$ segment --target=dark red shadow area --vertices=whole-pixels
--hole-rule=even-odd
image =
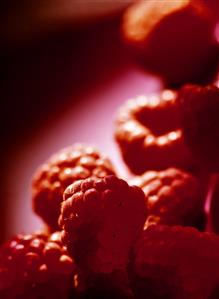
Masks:
[[[4,78],[2,88],[3,93],[2,97],[3,111],[2,117],[3,125],[3,136],[1,140],[1,161],[2,169],[0,203],[1,208],[0,217],[1,232],[0,241],[4,239],[4,229],[5,225],[4,216],[4,204],[7,199],[7,191],[4,187],[4,178],[8,176],[7,169],[8,162],[16,153],[17,149],[22,149],[23,145],[23,141],[33,137],[35,130],[39,130],[41,126],[55,122],[57,116],[69,107],[76,106],[80,100],[80,95],[89,91],[90,87],[100,86],[103,82],[111,80],[120,70],[125,68],[130,63],[128,56],[125,52],[120,40],[119,25],[119,18],[114,18],[77,31],[69,29],[44,38],[26,46],[15,49],[8,49],[2,56],[1,61],[3,66]]]

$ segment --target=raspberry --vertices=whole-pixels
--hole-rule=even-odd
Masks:
[[[160,224],[194,226],[204,230],[205,219],[204,208],[205,194],[206,192],[198,179],[193,175],[179,169],[174,168],[170,168],[166,170],[157,172],[155,171],[149,171],[140,176],[133,179],[131,183],[136,185],[142,188],[148,200],[148,210],[149,220],[153,219]]]
[[[177,98],[178,94],[176,92],[169,90],[165,90],[158,94],[153,94],[149,96],[140,96],[132,100],[130,100],[120,109],[116,123],[115,137],[122,153],[123,158],[132,172],[139,174],[151,169],[157,170],[164,169],[173,166],[183,168],[194,168],[194,160],[182,137],[181,124],[180,116]]]
[[[124,41],[142,65],[152,72],[163,77],[167,84],[172,85],[180,85],[189,82],[197,83],[209,80],[212,73],[216,71],[216,67],[218,60],[218,45],[214,33],[215,20],[211,11],[205,6],[204,1],[194,0],[178,0],[176,1],[164,0],[143,1],[145,0],[136,3],[128,8],[124,15],[122,29],[122,33]]]
[[[218,0],[202,0],[203,3],[208,6],[208,7],[212,12],[214,19],[215,17],[215,21],[217,24],[219,16],[219,11]]]
[[[61,299],[68,298],[68,295],[73,291],[73,276],[75,272],[75,266],[72,258],[68,256],[66,249],[61,242],[61,238],[60,231],[49,236],[42,233],[37,233],[29,235],[17,235],[10,241],[1,246],[0,251],[0,299],[41,299],[54,298]]]
[[[107,175],[114,174],[114,170],[112,164],[105,156],[101,154],[94,148],[90,146],[80,145],[78,144],[71,147],[63,149],[51,157],[48,162],[47,162],[40,167],[35,174],[32,182],[33,206],[34,211],[49,225],[51,231],[55,231],[59,229],[58,224],[58,218],[60,214],[60,205],[62,201],[63,193],[67,186],[79,179],[82,179],[90,177],[103,177]]]
[[[60,225],[63,230],[63,242],[67,247],[69,252],[74,258],[78,266],[83,270],[93,273],[110,273],[117,270],[125,269],[127,262],[130,249],[138,234],[143,228],[146,217],[146,202],[144,194],[142,190],[135,186],[129,186],[125,181],[114,176],[106,176],[105,178],[99,179],[87,179],[75,182],[67,188],[64,194],[64,199],[60,219]]]
[[[180,299],[217,299],[216,294],[218,294],[219,278],[219,239],[216,235],[208,233],[199,233],[196,229],[177,226],[173,227],[167,226],[155,226],[153,225],[143,232],[141,237],[136,244],[132,263],[130,266],[130,277],[134,292],[137,298],[154,298],[159,299],[163,298]]]
[[[214,186],[212,186],[211,195],[210,211],[210,219],[211,229],[218,234],[219,234],[219,216],[218,218],[219,212],[219,183],[218,176],[214,178]]]
[[[114,273],[96,274],[92,273],[92,275],[87,277],[85,282],[83,276],[77,276],[77,283],[81,284],[81,279],[83,284],[82,288],[79,293],[80,294],[80,298],[85,299],[103,299],[101,298],[108,299],[135,299],[131,289],[129,285],[127,271],[126,273],[119,271],[112,272]],[[78,287],[81,288],[81,286]]]
[[[202,87],[194,85],[187,85],[180,90],[179,99],[181,107],[183,132],[185,141],[193,154],[203,167],[207,168],[208,170],[218,172],[219,170],[219,96],[219,88],[213,85]]]

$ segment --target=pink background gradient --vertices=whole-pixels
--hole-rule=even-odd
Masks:
[[[34,99],[36,93],[41,106],[40,110],[43,111],[45,105],[53,107],[53,97],[55,93],[54,105],[56,109],[51,109],[48,114],[44,114],[32,124],[31,119],[25,124],[25,128],[29,132],[23,137],[17,136],[16,152],[10,158],[4,187],[6,196],[5,205],[6,217],[6,232],[4,236],[8,237],[15,233],[28,232],[39,229],[43,226],[42,221],[32,212],[30,187],[32,175],[39,165],[48,159],[50,155],[62,148],[72,144],[80,142],[97,146],[100,150],[108,155],[113,161],[121,176],[129,176],[128,172],[122,161],[116,144],[113,139],[113,122],[118,108],[128,99],[135,96],[160,90],[160,82],[134,65],[121,44],[119,34],[119,24],[115,21],[106,25],[102,29],[98,26],[91,34],[83,36],[83,41],[79,40],[78,48],[75,52],[75,44],[70,42],[73,53],[69,49],[69,42],[61,47],[60,53],[51,58],[46,59],[50,53],[44,50],[40,57],[33,55],[29,60],[45,61],[49,67],[44,70],[45,66],[36,63],[30,72],[29,61],[27,66],[21,66],[21,76],[17,79],[15,84],[20,94],[30,101]],[[53,72],[61,71],[57,76],[55,83],[51,80],[51,63]],[[66,65],[56,67],[56,60],[57,56],[62,61],[66,61]],[[85,45],[89,46],[89,57],[83,54]],[[31,84],[26,84],[24,89],[20,88],[23,81]],[[62,91],[63,80],[68,81],[66,93],[66,81]],[[49,97],[44,100],[45,90]],[[48,88],[45,89],[45,82],[48,82]],[[79,53],[82,46],[83,48],[82,54]],[[66,50],[69,57],[65,58]],[[80,79],[77,83],[77,75]],[[26,100],[24,106],[28,105]],[[69,69],[69,65],[74,66]],[[112,44],[109,48],[110,41]]]
[[[43,162],[53,153],[62,148],[77,142],[81,142],[97,146],[102,151],[106,153],[113,161],[121,176],[127,176],[126,170],[119,154],[118,149],[113,139],[113,121],[115,117],[116,110],[125,100],[138,95],[152,92],[157,90],[159,87],[158,81],[149,78],[138,70],[129,68],[129,70],[124,70],[114,78],[95,88],[90,88],[85,95],[81,99],[77,106],[70,108],[66,111],[58,116],[54,122],[43,127],[38,131],[34,139],[25,145],[25,150],[18,152],[9,173],[13,173],[14,180],[13,185],[13,191],[10,195],[11,199],[16,198],[16,205],[12,205],[8,214],[8,218],[10,225],[8,228],[8,234],[20,232],[28,232],[40,228],[42,224],[38,217],[34,215],[31,209],[31,200],[30,187],[31,177],[36,168]]]

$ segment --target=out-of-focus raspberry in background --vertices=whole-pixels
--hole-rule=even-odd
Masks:
[[[100,150],[108,154],[123,173],[124,168],[116,146],[113,140],[113,121],[116,110],[127,99],[146,92],[157,91],[160,87],[160,82],[138,68],[128,54],[120,39],[120,27],[122,11],[133,1],[129,0],[120,1],[64,0],[35,1],[23,0],[19,1],[3,0],[0,5],[1,23],[0,29],[1,57],[3,75],[1,100],[3,105],[2,125],[4,129],[1,141],[1,169],[0,220],[1,229],[0,243],[10,235],[19,232],[27,232],[39,228],[43,225],[31,210],[30,181],[34,170],[53,153],[62,148],[76,142],[83,142],[98,146]],[[219,10],[218,0],[206,0],[209,6]]]

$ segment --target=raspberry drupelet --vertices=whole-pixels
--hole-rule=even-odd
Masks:
[[[49,235],[42,233],[38,233],[27,235],[18,235],[8,242],[2,245],[0,249],[0,299],[46,299],[50,298],[59,299],[68,299],[70,294],[74,294],[73,285],[73,279],[76,269],[73,259],[69,256],[65,247],[62,245],[60,232],[56,232],[49,236]]]
[[[134,250],[132,262],[130,266],[130,278],[134,293],[138,299],[149,298],[164,299],[217,299],[219,294],[219,237],[212,233],[199,233],[196,229],[177,226],[165,226],[153,225],[146,229],[137,242]]]
[[[173,168],[169,168],[162,171],[149,171],[138,177],[132,178],[131,183],[142,188],[148,200],[148,214],[149,216],[148,221],[153,219],[160,224],[176,225],[189,226],[193,226],[203,230],[205,225],[205,216],[204,207],[207,188],[207,181],[204,188],[203,182],[197,177],[189,173],[179,169]]]
[[[59,229],[58,224],[58,218],[60,214],[60,205],[62,201],[63,193],[67,186],[79,179],[84,179],[90,177],[103,177],[107,175],[115,174],[112,164],[107,157],[101,154],[96,148],[89,146],[78,144],[64,149],[58,152],[54,155],[44,164],[37,170],[33,178],[32,185],[33,208],[36,214],[38,214],[48,225],[51,231],[55,231]]]
[[[178,93],[171,90],[164,90],[157,94],[152,94],[148,96],[139,96],[134,99],[128,101],[119,111],[115,125],[115,137],[120,149],[124,160],[131,171],[137,174],[140,174],[151,169],[156,170],[165,169],[169,167],[178,167],[186,169],[191,169],[196,167],[194,160],[188,148],[184,142],[182,135],[180,113],[178,103]]]
[[[106,176],[105,178],[99,179],[91,178],[75,182],[66,189],[59,222],[63,232],[62,238],[63,242],[67,247],[69,252],[74,259],[79,268],[91,273],[101,273],[105,274],[126,269],[130,250],[136,238],[143,228],[146,218],[147,212],[145,195],[139,187],[133,186],[129,186],[125,181],[114,176]]]

